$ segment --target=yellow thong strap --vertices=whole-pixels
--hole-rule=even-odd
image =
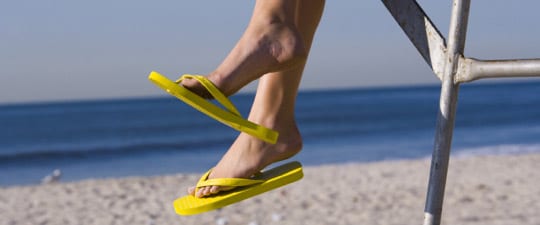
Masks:
[[[242,117],[240,113],[234,105],[216,86],[210,81],[205,77],[200,75],[195,75],[185,74],[175,81],[179,86],[183,79],[194,79],[201,83],[216,100],[218,102],[224,106],[228,111],[240,117]]]
[[[236,178],[220,178],[208,179],[209,173],[210,175],[211,170],[207,172],[201,177],[196,186],[197,190],[201,187],[210,186],[222,186],[237,187],[248,186],[256,184],[262,183],[265,181],[263,180],[252,179]]]

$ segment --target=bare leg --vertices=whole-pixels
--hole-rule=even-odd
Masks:
[[[231,95],[247,84],[267,73],[272,72],[279,71],[304,62],[307,56],[307,51],[296,28],[295,19],[297,4],[297,0],[257,0],[251,20],[243,35],[235,46],[224,60],[208,77],[226,96]],[[204,88],[197,81],[185,80],[182,84],[193,91],[206,98],[210,97]]]
[[[261,77],[254,102],[248,119],[252,121],[276,130],[281,133],[276,145],[271,145],[249,135],[241,133],[229,150],[223,157],[210,174],[210,178],[238,177],[247,178],[270,164],[290,157],[298,153],[302,147],[302,140],[295,121],[294,113],[296,97],[306,60],[284,66],[277,71],[272,71]],[[302,43],[306,56],[309,52],[310,47],[324,7],[324,0],[297,0],[294,13],[294,29]],[[188,192],[198,197],[209,195],[224,190],[231,189],[228,187],[213,186],[201,188],[196,194],[193,187]],[[294,1],[284,0],[288,2]]]

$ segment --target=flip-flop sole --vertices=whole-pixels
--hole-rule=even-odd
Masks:
[[[301,179],[303,175],[301,163],[294,161],[263,172],[252,178],[255,179],[266,180],[262,183],[244,187],[238,187],[226,192],[221,192],[215,195],[202,198],[197,198],[191,195],[185,196],[174,201],[173,205],[177,214],[184,215],[193,215],[217,209],[246,199],[257,195],[277,188],[291,183]]]

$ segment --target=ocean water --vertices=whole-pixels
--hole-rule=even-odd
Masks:
[[[172,97],[165,96],[156,98],[6,105],[0,105],[0,186],[34,184],[56,169],[62,170],[62,180],[66,181],[93,178],[155,175],[187,172],[202,173],[216,163],[239,133],[207,117]],[[433,145],[440,86],[424,86],[312,91],[301,92],[298,97],[297,120],[304,139],[304,150],[293,158],[308,166],[332,163],[363,162],[430,157]],[[540,151],[540,82],[535,80],[516,83],[466,84],[461,86],[452,152],[453,156],[465,157],[481,154],[516,154]],[[253,94],[240,94],[232,97],[241,112],[246,116],[253,98]]]

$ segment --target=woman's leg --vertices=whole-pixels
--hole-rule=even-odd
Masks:
[[[223,157],[210,174],[210,178],[238,177],[247,178],[272,163],[291,157],[300,151],[302,147],[302,140],[295,121],[294,113],[296,97],[306,60],[296,63],[287,65],[279,70],[268,73],[261,77],[254,102],[248,120],[279,131],[280,135],[277,143],[272,145],[244,133],[240,134],[229,150]],[[295,7],[293,27],[296,31],[307,56],[324,7],[324,0],[298,0]],[[229,187],[212,186],[202,188],[195,194],[193,187],[188,192],[199,197],[230,189]]]
[[[281,70],[301,63],[305,61],[307,54],[305,47],[296,28],[295,21],[296,11],[298,0],[257,0],[253,12],[250,22],[243,35],[228,55],[218,67],[207,76],[226,96],[232,95],[244,86],[253,81],[259,78],[264,74]],[[192,80],[184,80],[182,85],[202,96],[207,98],[211,97],[203,86],[197,82]]]

